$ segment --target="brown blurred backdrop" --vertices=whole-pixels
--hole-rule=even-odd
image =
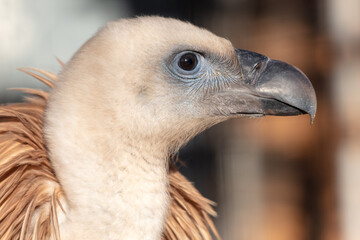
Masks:
[[[55,55],[66,62],[80,45],[107,21],[123,17],[152,14],[175,17],[192,22],[230,40],[235,47],[259,52],[272,58],[282,60],[297,66],[308,75],[317,93],[318,110],[314,125],[309,125],[309,116],[291,117],[267,117],[260,119],[237,119],[218,125],[197,137],[181,150],[180,155],[187,165],[180,169],[205,195],[218,203],[216,223],[224,240],[351,240],[360,239],[360,122],[360,10],[360,0],[214,0],[207,1],[175,0],[121,0],[35,1],[17,0],[4,0],[0,4],[0,104],[21,100],[17,93],[4,90],[9,87],[43,87],[38,83],[15,71],[15,67],[32,66],[58,72],[60,68],[55,61]]]

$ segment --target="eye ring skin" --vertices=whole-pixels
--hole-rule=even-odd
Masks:
[[[184,80],[198,79],[205,66],[205,60],[204,56],[200,53],[195,51],[189,50],[184,50],[186,51],[181,51],[173,55],[172,60],[170,57],[170,60],[167,65],[167,68],[171,74],[172,75],[176,77],[177,79]],[[191,54],[197,57],[197,65],[191,70],[186,70],[182,69],[179,65],[180,58],[187,54]]]

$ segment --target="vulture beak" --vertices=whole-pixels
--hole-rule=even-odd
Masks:
[[[239,61],[241,70],[240,74],[244,85],[250,89],[250,93],[257,99],[259,104],[252,109],[246,109],[250,113],[260,113],[264,115],[275,115],[284,116],[306,114],[310,115],[311,124],[313,122],[316,112],[316,96],[312,85],[308,78],[297,68],[287,63],[276,60],[272,60],[265,56],[257,53],[244,50],[235,49]]]

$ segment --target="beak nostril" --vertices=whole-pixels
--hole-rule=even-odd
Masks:
[[[266,67],[267,63],[267,61],[259,61],[254,64],[247,76],[248,80],[248,84],[253,85],[255,85],[257,82],[260,76]]]
[[[268,60],[264,61],[260,61],[254,64],[253,68],[252,66],[252,70],[251,72],[253,73],[260,72],[266,67]]]
[[[252,71],[259,71],[261,69],[262,65],[261,63],[256,63],[253,69],[255,69]]]

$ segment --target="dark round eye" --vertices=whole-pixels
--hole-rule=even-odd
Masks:
[[[182,55],[179,60],[178,63],[179,67],[184,70],[187,71],[191,71],[195,69],[198,63],[198,60],[196,55],[192,53],[187,53],[183,55]]]

